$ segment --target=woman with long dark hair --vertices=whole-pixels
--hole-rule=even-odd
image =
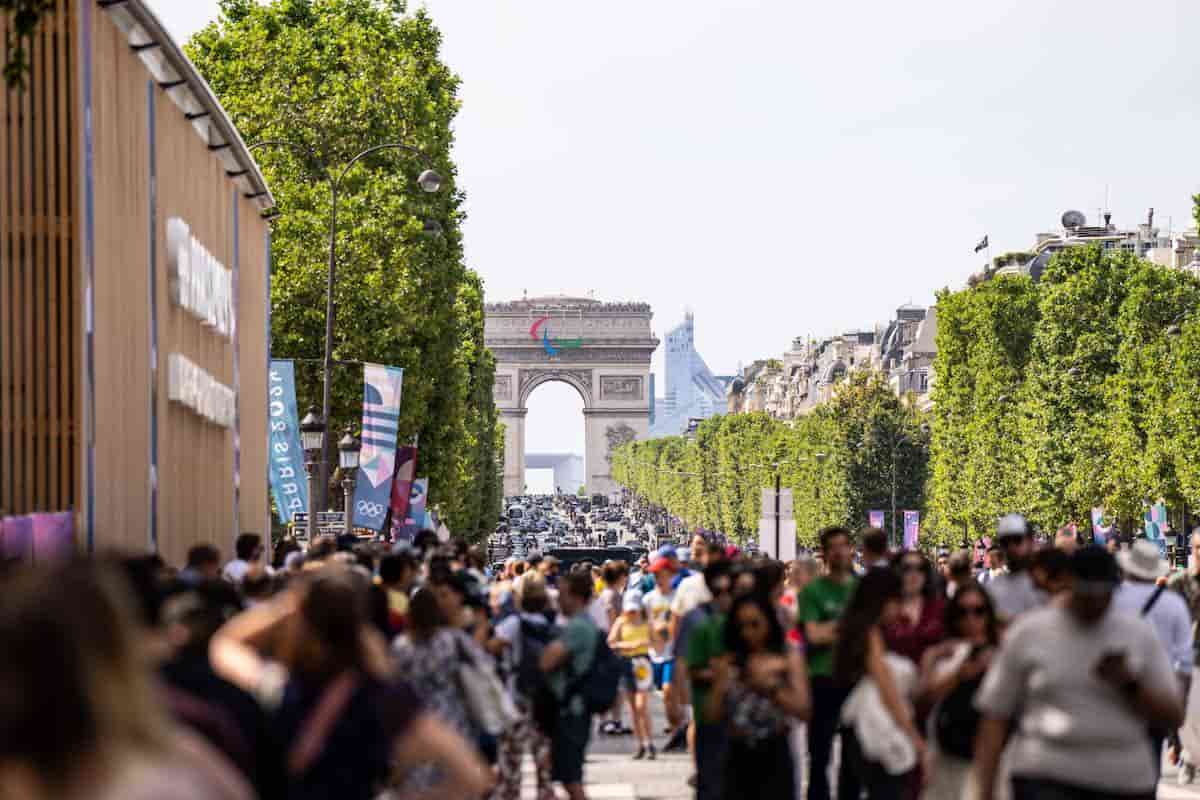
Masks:
[[[429,712],[408,683],[396,678],[384,641],[368,620],[366,581],[348,567],[331,564],[310,573],[272,602],[255,607],[228,622],[214,637],[209,648],[213,666],[223,677],[255,695],[272,714],[286,753],[290,798],[337,798],[341,800],[373,800],[394,769],[406,771],[420,764],[436,763],[443,771],[442,797],[480,796],[488,787],[491,776],[471,745],[437,716]]]
[[[941,582],[935,576],[928,558],[918,551],[902,551],[892,560],[892,567],[899,575],[901,582],[900,612],[894,621],[884,627],[883,632],[888,649],[912,660],[914,664],[920,664],[926,650],[944,640],[944,601],[941,595]]]
[[[997,617],[989,595],[978,583],[963,584],[945,606],[945,628],[951,638],[942,644],[929,650],[921,666],[920,699],[933,707],[929,725],[932,747],[930,782],[922,796],[927,800],[958,800],[977,797],[978,791],[971,768],[979,715],[972,705],[999,641]]]
[[[811,714],[811,694],[801,647],[788,642],[770,599],[765,593],[755,591],[736,598],[726,619],[724,633],[726,656],[714,662],[712,687],[707,709],[709,720],[725,722],[730,737],[724,781],[726,798],[794,798],[794,765],[789,740],[791,720],[806,721]]]
[[[915,682],[915,667],[905,658],[888,653],[883,631],[887,625],[895,622],[901,613],[902,579],[890,569],[876,568],[861,578],[842,616],[834,658],[834,679],[852,691],[844,706],[842,719],[849,727],[843,735],[843,757],[854,765],[870,800],[890,800],[901,797],[908,780],[906,776],[925,759],[925,744],[916,727],[911,703],[907,696],[908,685]],[[856,731],[870,731],[870,737],[860,736]]]

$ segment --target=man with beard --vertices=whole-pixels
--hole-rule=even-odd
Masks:
[[[997,614],[1002,624],[1009,624],[1019,615],[1042,606],[1046,601],[1046,595],[1036,587],[1029,570],[1034,548],[1032,531],[1026,518],[1022,514],[1014,513],[1004,516],[998,523],[996,542],[1004,553],[1008,571],[996,577],[986,585],[995,606]]]

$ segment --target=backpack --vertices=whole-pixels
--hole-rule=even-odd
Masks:
[[[935,731],[939,747],[943,752],[965,759],[973,758],[975,736],[980,716],[973,704],[974,697],[982,682],[982,677],[974,680],[961,683],[942,701],[938,707],[935,719]]]
[[[590,668],[572,683],[567,693],[568,697],[576,693],[583,699],[587,714],[602,714],[613,708],[617,700],[620,680],[625,668],[624,661],[612,651],[603,635],[598,632],[596,646]]]
[[[534,623],[522,618],[520,622],[521,657],[516,667],[516,690],[523,697],[533,700],[546,685],[545,674],[541,671],[540,662],[545,647],[555,638],[556,630],[548,623]]]

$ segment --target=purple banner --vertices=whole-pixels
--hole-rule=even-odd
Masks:
[[[910,550],[917,548],[919,540],[919,512],[908,510],[903,511],[904,527],[904,548]]]
[[[70,511],[69,512],[37,513],[30,515],[0,519],[0,551],[5,559],[14,559],[28,564],[66,561],[74,554],[74,515]]]
[[[869,527],[882,529],[885,524],[885,512],[881,510],[872,510],[868,512],[868,525]]]
[[[396,449],[396,469],[392,487],[390,504],[391,512],[391,531],[393,540],[398,541],[407,517],[417,458],[417,448],[413,446],[403,446]]]

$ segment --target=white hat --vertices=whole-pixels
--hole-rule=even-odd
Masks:
[[[1118,564],[1125,573],[1141,580],[1152,581],[1168,573],[1170,569],[1169,565],[1160,555],[1160,549],[1156,543],[1147,539],[1140,539],[1135,541],[1130,549],[1120,551],[1116,557]]]

